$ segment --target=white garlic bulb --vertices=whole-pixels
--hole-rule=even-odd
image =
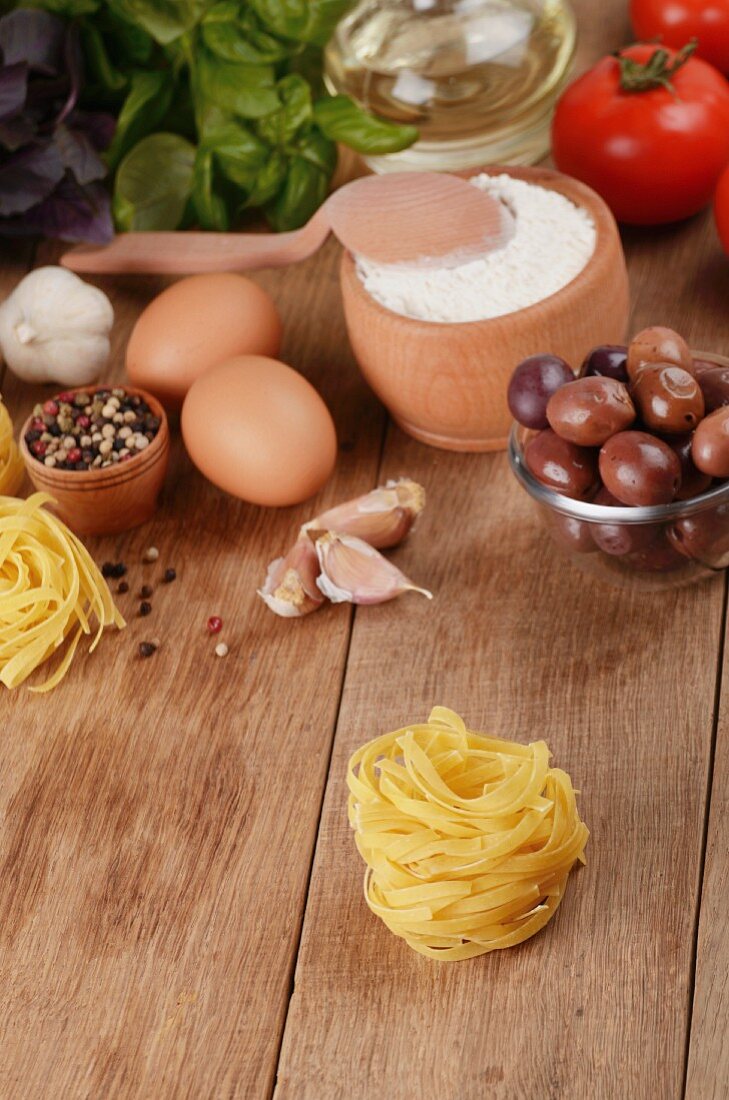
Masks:
[[[45,266],[26,275],[0,307],[0,348],[9,367],[20,379],[35,383],[53,382],[68,386],[85,385],[98,378],[110,354],[109,334],[114,318],[113,309],[107,296],[97,288],[85,283],[74,273],[58,266]]]

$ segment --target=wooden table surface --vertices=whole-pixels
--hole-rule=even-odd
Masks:
[[[151,525],[118,538],[89,540],[95,556],[128,562],[131,593],[118,599],[130,627],[76,660],[65,683],[51,695],[3,694],[0,780],[0,1094],[3,1098],[234,1097],[300,1100],[481,1100],[485,1098],[723,1098],[729,1094],[729,916],[729,692],[722,689],[727,604],[724,579],[661,595],[591,585],[547,549],[528,501],[512,480],[504,456],[460,456],[425,448],[393,429],[360,377],[348,349],[338,292],[338,249],[331,243],[320,256],[290,270],[260,274],[286,320],[284,357],[317,385],[334,413],[342,449],[335,475],[316,503],[285,511],[263,511],[225,497],[196,474],[177,440],[163,505]],[[521,947],[458,964],[438,964],[414,954],[367,911],[362,894],[362,866],[346,821],[345,764],[361,741],[424,716],[438,702],[458,710],[472,727],[523,740],[544,738],[582,792],[580,806],[591,831],[587,867],[574,874],[560,912],[546,930]],[[415,536],[392,556],[404,570],[436,592],[432,604],[415,597],[356,611],[341,605],[296,622],[275,618],[254,595],[267,565],[314,509],[356,495],[397,474],[411,476],[427,486],[428,506]],[[708,214],[678,227],[624,234],[633,292],[632,328],[663,322],[681,330],[696,347],[729,351],[729,272]],[[580,66],[630,39],[622,0],[582,0]],[[139,279],[101,282],[116,308],[112,376],[121,378],[125,342],[136,315],[162,283]],[[14,246],[3,253],[0,293],[56,252]],[[155,593],[153,619],[134,618],[134,589],[170,564],[179,580]],[[17,424],[38,395],[6,374],[1,386]],[[223,615],[230,656],[217,660],[203,626],[210,613]],[[136,646],[151,633],[163,639],[155,658],[141,662]],[[142,550],[153,543],[161,549],[158,567],[140,565]]]

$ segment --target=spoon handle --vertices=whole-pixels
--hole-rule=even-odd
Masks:
[[[304,227],[290,232],[250,234],[186,231],[130,232],[119,234],[106,246],[81,245],[64,254],[61,260],[62,265],[79,274],[163,274],[178,275],[216,272],[249,270],[266,267],[283,266],[303,260],[318,250],[330,232],[330,225],[323,205]]]

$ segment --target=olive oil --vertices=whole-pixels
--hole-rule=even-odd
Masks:
[[[410,169],[447,170],[488,163],[534,163],[548,151],[550,120],[556,98],[567,80],[575,48],[575,23],[571,8],[562,0],[362,0],[339,25],[325,52],[325,79],[330,92],[348,94],[368,110],[389,120],[414,124],[420,129],[420,140],[408,150],[388,156],[368,158],[368,163],[378,171]]]

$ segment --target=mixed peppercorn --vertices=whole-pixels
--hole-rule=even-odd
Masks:
[[[159,431],[160,421],[143,398],[119,388],[103,389],[90,393],[85,391],[65,392],[35,407],[25,438],[28,449],[35,458],[47,466],[65,470],[84,470],[107,467],[129,460],[146,449]]]

